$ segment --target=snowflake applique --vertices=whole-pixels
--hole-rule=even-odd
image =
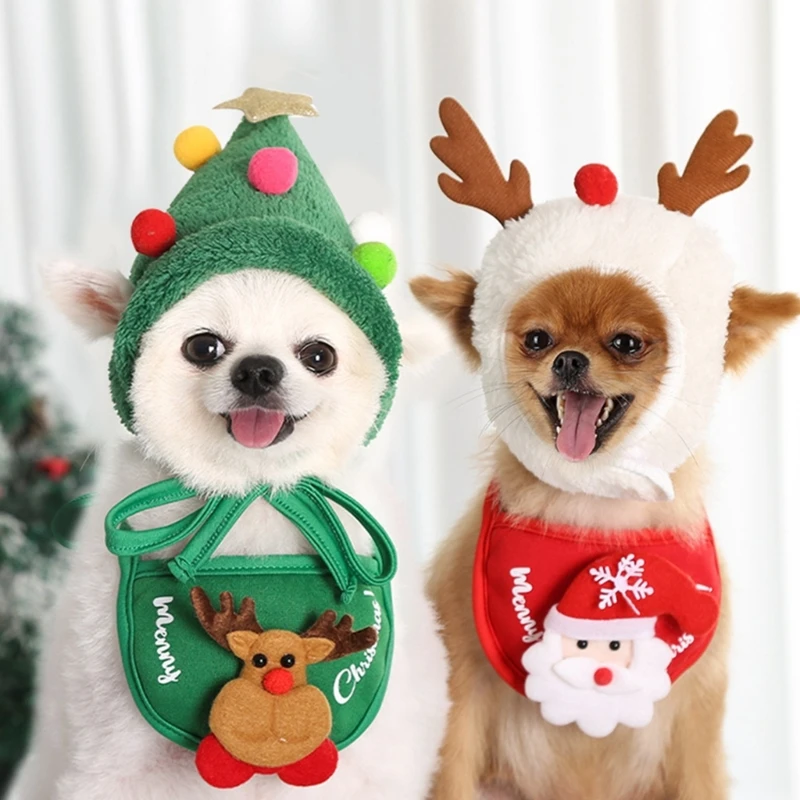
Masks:
[[[612,574],[611,569],[606,566],[599,568],[591,568],[589,572],[597,583],[602,585],[610,582],[613,586],[600,589],[599,608],[603,610],[615,605],[621,597],[636,615],[640,617],[640,612],[633,601],[643,599],[654,594],[655,590],[642,578],[645,562],[643,558],[637,559],[631,553],[618,561],[616,576]],[[637,579],[634,583],[629,582],[633,577]]]

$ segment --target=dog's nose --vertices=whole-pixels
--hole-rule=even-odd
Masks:
[[[580,352],[574,351],[564,351],[555,358],[552,367],[552,371],[565,385],[569,385],[585,375],[588,370],[590,363],[588,358]]]
[[[233,369],[231,375],[231,383],[243,393],[252,397],[258,397],[268,393],[278,387],[285,374],[284,364],[278,359],[272,356],[264,356],[258,355],[244,357]]]
[[[601,667],[596,670],[593,676],[594,682],[599,686],[607,686],[613,681],[613,673],[608,667]]]

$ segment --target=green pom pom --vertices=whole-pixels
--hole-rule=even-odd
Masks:
[[[370,274],[381,289],[385,288],[395,277],[397,270],[397,263],[393,251],[385,244],[381,242],[368,242],[357,245],[352,254],[356,261]]]

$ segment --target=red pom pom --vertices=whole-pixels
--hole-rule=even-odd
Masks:
[[[294,686],[294,679],[292,673],[286,669],[278,668],[270,671],[265,674],[262,680],[263,687],[269,694],[280,695],[288,693]]]
[[[584,166],[576,173],[574,184],[578,197],[588,205],[598,205],[603,206],[611,204],[615,200],[618,189],[618,183],[614,174],[607,166],[600,164],[589,164]]]
[[[169,213],[156,209],[148,209],[141,212],[134,218],[131,228],[131,237],[134,248],[139,253],[152,258],[157,258],[173,246],[176,240],[177,231],[175,221]]]
[[[195,761],[199,774],[207,783],[216,788],[225,789],[236,787],[246,782],[255,774],[256,770],[253,766],[238,760],[225,750],[213,734],[208,734],[201,742],[196,752]]]
[[[72,467],[71,461],[64,457],[53,456],[40,459],[36,464],[37,470],[46,474],[49,479],[54,481],[58,481],[64,478],[70,471]]]

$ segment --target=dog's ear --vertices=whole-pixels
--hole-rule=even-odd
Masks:
[[[59,309],[75,324],[93,339],[113,334],[132,293],[132,284],[118,272],[93,269],[70,262],[61,261],[45,266],[42,270],[44,281],[49,294]]]
[[[446,322],[472,368],[478,369],[481,357],[472,342],[473,327],[471,312],[477,283],[474,277],[461,271],[451,271],[448,279],[442,280],[427,276],[417,276],[410,281],[410,288],[417,300],[430,311]]]
[[[800,315],[800,297],[792,293],[765,293],[748,286],[740,286],[735,289],[730,301],[730,313],[725,351],[725,370],[735,372],[740,371],[772,341],[780,328],[792,321]]]

